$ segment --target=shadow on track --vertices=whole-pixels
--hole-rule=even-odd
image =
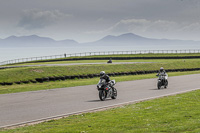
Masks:
[[[166,90],[168,88],[162,88],[160,89],[154,88],[152,89],[148,89],[151,90]]]
[[[92,100],[88,101],[85,102],[104,102],[104,101],[98,100]],[[114,99],[106,99],[105,101],[108,101],[112,100]]]

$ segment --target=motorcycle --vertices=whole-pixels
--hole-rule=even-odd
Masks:
[[[166,87],[167,89],[168,83],[168,79],[167,81],[168,75],[166,74],[162,74],[158,75],[155,76],[158,76],[157,88],[160,89],[163,85],[165,89]]]
[[[107,84],[105,79],[100,79],[98,85],[97,83],[97,88],[99,92],[99,97],[101,101],[103,101],[107,98],[111,98],[110,97],[113,99],[116,99],[117,95],[117,91],[116,88],[112,87],[116,84],[115,80],[112,80],[108,83]]]

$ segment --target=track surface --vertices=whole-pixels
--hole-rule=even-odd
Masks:
[[[72,114],[76,112],[80,112],[97,108],[101,108],[103,107],[132,102],[141,100],[146,99],[154,98],[160,96],[174,94],[193,90],[199,88],[200,84],[199,80],[200,78],[200,74],[195,74],[193,75],[187,75],[183,76],[169,77],[169,85],[168,89],[157,90],[156,86],[157,82],[157,79],[149,79],[133,81],[120,82],[115,85],[118,91],[118,96],[116,100],[112,100],[108,99],[105,101],[100,101],[98,96],[98,92],[96,89],[96,85],[83,86],[57,89],[37,91],[19,93],[9,94],[0,94],[0,128],[10,125],[14,125],[20,123],[36,120],[43,119],[54,116]]]

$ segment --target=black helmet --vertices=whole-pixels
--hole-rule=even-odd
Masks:
[[[104,77],[105,75],[105,71],[101,71],[100,73],[100,77]]]
[[[162,67],[161,66],[160,71],[163,72],[164,68]]]

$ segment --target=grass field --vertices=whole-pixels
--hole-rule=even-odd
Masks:
[[[110,58],[115,57],[179,57],[196,56],[200,56],[200,53],[179,53],[169,54],[163,53],[159,54],[155,54],[151,53],[153,54],[127,54],[111,55],[102,55],[86,56],[79,56],[63,58],[54,59],[40,60],[37,61],[49,61],[47,62],[41,62],[35,63],[35,61],[24,62],[20,63],[5,65],[3,66],[11,66],[15,65],[13,66],[20,65],[29,65],[42,64],[40,63],[45,64],[52,64],[57,63],[55,64],[63,63],[78,62],[76,63],[92,62],[107,62],[107,60],[95,60],[97,61],[91,60],[93,61],[89,60],[86,61],[82,60],[84,61],[79,60],[75,61],[59,61],[60,60],[67,59],[86,58],[102,58],[106,57]],[[55,60],[56,60],[58,61],[54,61]]]
[[[26,62],[28,63],[23,63],[19,64],[18,62],[18,64],[8,65],[6,66],[18,66],[33,65],[38,65],[53,64],[74,64],[78,63],[76,64],[81,63],[107,63],[108,60],[77,60],[75,61],[64,61],[48,62],[39,62],[35,63],[29,62],[31,63]],[[149,63],[153,62],[160,63],[167,62],[171,62],[172,60],[176,61],[179,60],[183,61],[188,60],[188,59],[131,59],[129,60],[112,60],[114,64],[116,61],[116,63],[121,62],[151,62]],[[190,60],[199,60],[197,59],[189,59]]]
[[[108,73],[119,72],[131,72],[147,70],[158,70],[162,66],[166,69],[170,69],[191,68],[196,68],[200,67],[200,59],[192,59],[178,60],[173,59],[169,60],[160,60],[155,63],[149,63],[143,64],[145,63],[135,64],[112,64],[84,65],[64,66],[51,66],[31,67],[16,68],[4,69],[0,70],[0,82],[11,82],[22,81],[35,80],[35,78],[41,78],[48,77],[61,76],[82,75],[95,74],[99,74],[99,72],[104,70]]]
[[[178,133],[182,132],[187,133],[196,133],[200,132],[200,90],[196,90],[188,93],[156,99],[128,105],[104,111],[92,113],[86,113],[78,115],[69,116],[69,117],[58,120],[52,120],[35,125],[23,127],[7,130],[0,130],[3,133],[39,133],[37,132],[44,133],[91,133],[158,133],[162,132],[173,133]]]
[[[108,60],[78,60],[74,61],[64,61],[48,62],[43,62],[31,63],[33,62],[27,63],[23,63],[19,64],[18,62],[18,64],[8,65],[6,66],[12,66],[10,67],[14,66],[18,66],[31,65],[39,65],[43,64],[41,65],[48,64],[68,64],[83,63],[107,63]],[[163,60],[152,60],[148,59],[150,60],[144,60],[139,59],[135,60],[111,60],[114,62],[149,62],[153,61],[156,62],[160,62]]]
[[[145,62],[153,62],[155,63],[141,64],[107,64],[89,65],[85,65],[63,66],[49,66],[31,67],[13,68],[5,69],[1,69],[0,72],[0,82],[13,82],[22,81],[35,80],[35,78],[53,77],[58,76],[82,75],[95,74],[99,74],[99,72],[103,70],[107,73],[120,72],[125,72],[147,70],[158,70],[162,65],[165,69],[169,69],[192,68],[196,68],[200,67],[200,59],[165,59],[166,60],[162,59],[158,60],[140,60],[138,61]],[[0,86],[0,94],[30,91],[59,88],[76,86],[85,85],[95,84],[97,83],[99,78],[94,78],[92,79],[77,79],[73,80],[59,81],[39,83],[34,84],[32,83],[26,84],[22,84],[18,85],[16,84],[9,86]],[[114,78],[118,81],[124,81],[141,79],[148,78],[154,78],[156,74],[149,74],[147,75],[124,76],[112,77],[110,78]],[[198,73],[200,72],[184,72],[180,74],[189,74]],[[133,62],[137,61],[135,60],[129,60],[127,61]],[[178,74],[179,73],[174,73],[174,74]],[[122,61],[126,61],[128,60],[124,60]],[[173,74],[172,75],[169,76],[173,76]]]

